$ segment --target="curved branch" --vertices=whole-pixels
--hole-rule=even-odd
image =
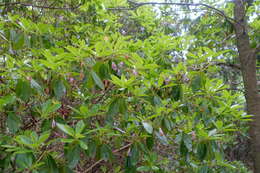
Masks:
[[[131,0],[128,0],[129,3],[131,7],[122,7],[110,8],[106,8],[109,10],[134,10],[142,6],[149,5],[167,5],[184,6],[202,6],[207,8],[210,9],[214,10],[216,12],[221,16],[222,16],[228,21],[232,24],[236,23],[238,22],[234,19],[228,16],[222,11],[212,6],[202,3],[182,3],[160,2],[135,2]]]

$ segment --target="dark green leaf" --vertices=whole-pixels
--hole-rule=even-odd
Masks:
[[[192,91],[195,92],[199,90],[203,89],[204,85],[205,85],[205,81],[204,76],[203,74],[196,74],[198,75],[194,76],[191,82]]]
[[[128,156],[126,157],[125,166],[125,173],[136,173],[136,167],[132,165],[131,159],[130,156]]]
[[[199,168],[198,173],[208,173],[209,171],[209,167],[207,166],[203,166]]]
[[[207,151],[207,145],[204,143],[199,143],[197,149],[197,153],[198,157],[201,161],[206,157]]]
[[[25,153],[21,154],[17,154],[16,156],[16,160],[15,160],[18,167],[23,169],[30,168],[32,166],[34,159],[33,155],[30,153]]]
[[[101,64],[99,68],[99,73],[102,79],[108,78],[107,79],[111,76],[109,74],[109,70],[106,64]]]
[[[68,147],[65,151],[65,156],[67,160],[68,164],[68,167],[72,169],[75,168],[78,163],[80,159],[80,148],[77,144],[76,146],[72,146]]]
[[[8,116],[7,121],[7,126],[11,133],[13,133],[17,132],[17,131],[19,128],[21,123],[21,119],[16,115],[14,113],[10,113]]]
[[[56,163],[56,162],[51,155],[48,155],[45,161],[45,169],[47,172],[54,173],[59,173],[58,167]]]
[[[130,156],[132,165],[136,165],[138,163],[140,156],[138,147],[137,143],[134,143],[131,148],[129,156]]]
[[[111,103],[109,107],[108,114],[108,115],[112,116],[116,115],[119,111],[119,106],[120,104],[118,102],[119,99],[115,98],[117,99],[114,99]]]
[[[29,81],[25,80],[20,80],[22,79],[18,80],[15,91],[16,91],[16,93],[17,97],[18,97],[23,100],[26,101],[30,98],[32,92]]]
[[[89,157],[94,158],[96,156],[97,146],[97,145],[96,141],[92,140],[89,140],[87,144],[88,148],[88,150],[86,152]]]
[[[182,85],[178,84],[180,85],[174,85],[172,89],[172,96],[175,101],[181,100],[183,96],[183,92]]]
[[[103,83],[97,74],[93,71],[91,71],[91,75],[95,83],[100,89],[104,90],[105,88]]]
[[[187,148],[185,145],[184,141],[181,141],[180,150],[181,155],[184,157],[186,157],[188,153],[188,149]]]
[[[119,99],[118,100],[119,108],[119,112],[123,114],[126,112],[127,108],[127,107],[125,99],[121,98]]]
[[[106,161],[111,160],[113,156],[112,155],[112,151],[110,147],[106,144],[103,144],[100,149],[101,158]]]
[[[146,144],[148,149],[151,150],[153,148],[154,142],[154,137],[152,136],[150,136],[146,138]]]
[[[190,151],[192,150],[192,143],[191,136],[187,135],[188,134],[183,134],[183,141],[187,149]]]
[[[153,98],[153,102],[155,106],[160,106],[162,104],[161,99],[159,96],[154,96]]]
[[[54,80],[52,84],[54,93],[57,98],[59,98],[63,97],[66,93],[66,88],[64,83],[62,79],[57,79],[55,80]]]
[[[52,113],[58,110],[61,106],[61,104],[57,102],[55,102],[51,100],[47,100],[46,102],[42,104],[42,115],[43,117],[47,117]]]

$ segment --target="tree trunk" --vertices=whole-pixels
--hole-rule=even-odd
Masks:
[[[235,0],[234,14],[236,22],[234,25],[235,29],[236,39],[237,43],[237,47],[239,54],[239,58],[243,79],[244,86],[245,90],[245,95],[247,106],[248,115],[249,114],[253,115],[253,120],[250,125],[250,131],[249,131],[251,139],[251,149],[253,157],[254,167],[254,173],[260,173],[260,97],[258,93],[257,85],[256,68],[256,54],[257,54],[256,50],[250,47],[250,40],[249,36],[247,32],[247,27],[245,6],[245,2],[242,0]]]

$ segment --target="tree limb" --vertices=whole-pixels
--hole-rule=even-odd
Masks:
[[[214,10],[216,12],[221,16],[222,16],[228,21],[232,24],[237,23],[237,21],[236,20],[232,18],[227,16],[224,12],[212,6],[202,3],[183,3],[165,2],[135,2],[131,0],[128,0],[129,3],[131,7],[122,7],[110,8],[106,8],[109,10],[134,10],[138,8],[139,7],[147,5],[167,5],[184,6],[202,6],[207,8],[210,9]]]
[[[50,6],[38,5],[32,4],[21,2],[11,2],[9,3],[0,3],[0,7],[5,6],[18,6],[29,7],[38,8],[45,9],[60,10],[73,10],[78,8],[83,4],[81,3],[76,6],[72,7],[56,7]]]
[[[241,70],[241,67],[239,65],[230,63],[220,62],[216,62],[215,65],[222,66],[230,67],[233,68],[237,70]]]

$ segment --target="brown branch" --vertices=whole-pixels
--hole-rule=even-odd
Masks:
[[[232,91],[236,91],[244,93],[245,92],[244,89],[234,88],[222,88],[224,89],[219,89],[215,92],[225,91],[223,90]]]
[[[207,8],[210,9],[214,10],[216,12],[221,16],[222,16],[228,21],[232,24],[237,23],[237,21],[236,20],[232,18],[227,16],[224,12],[212,6],[202,3],[182,3],[164,2],[140,2],[138,3],[131,0],[128,0],[129,3],[131,7],[123,7],[109,8],[106,9],[110,10],[134,10],[138,8],[139,7],[147,5],[167,5],[184,6],[202,6]]]
[[[222,66],[230,67],[236,69],[237,70],[241,70],[241,67],[239,65],[230,63],[218,62],[216,62],[215,65]]]
[[[20,6],[18,5],[25,7],[29,7],[38,8],[45,9],[60,10],[73,10],[78,8],[83,4],[81,3],[76,6],[72,7],[55,7],[49,6],[39,5],[31,4],[20,2],[11,2],[9,3],[2,3],[1,2],[0,7],[3,6]]]
[[[90,171],[104,160],[102,159],[99,160],[92,165],[87,169],[85,169],[87,170],[82,173],[86,173]],[[113,153],[115,153],[119,152],[128,148],[133,144],[131,143],[128,144],[120,148],[113,151]]]

